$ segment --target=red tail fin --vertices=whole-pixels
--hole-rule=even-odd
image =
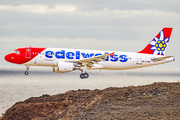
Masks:
[[[163,28],[151,42],[141,51],[137,53],[151,54],[156,55],[162,55],[164,56],[169,42],[171,34],[173,28]]]

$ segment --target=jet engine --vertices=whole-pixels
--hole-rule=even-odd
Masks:
[[[53,67],[53,72],[58,73],[63,73],[70,72],[74,70],[75,66],[73,63],[65,62],[58,62],[57,65],[57,67]]]

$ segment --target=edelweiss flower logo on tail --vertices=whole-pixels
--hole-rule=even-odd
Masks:
[[[142,50],[137,53],[141,53],[146,54],[158,55],[162,55],[164,56],[167,49],[168,44],[170,39],[171,33],[173,28],[163,28],[149,44]]]
[[[163,29],[160,33],[159,39],[158,37],[155,37],[154,39],[150,44],[152,47],[149,49],[154,50],[153,54],[158,55],[163,55],[164,56],[167,45],[168,41],[169,43],[169,38],[167,37],[168,38],[164,38],[164,32]]]

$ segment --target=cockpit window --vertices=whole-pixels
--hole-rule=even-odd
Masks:
[[[13,53],[20,54],[20,51],[13,51]]]

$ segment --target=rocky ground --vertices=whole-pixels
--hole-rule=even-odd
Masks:
[[[112,120],[135,119],[180,119],[180,82],[174,83],[166,83],[160,82],[162,83],[154,83],[150,85],[140,86],[136,87],[132,86],[120,88],[111,87],[103,90],[78,90],[76,91],[72,90],[65,93],[58,94],[53,96],[45,95],[38,97],[33,97],[26,100],[22,102],[17,103],[7,110],[5,114],[2,119],[3,120],[64,120],[77,120],[81,119],[83,120],[87,119],[98,120],[102,119],[103,120]]]

